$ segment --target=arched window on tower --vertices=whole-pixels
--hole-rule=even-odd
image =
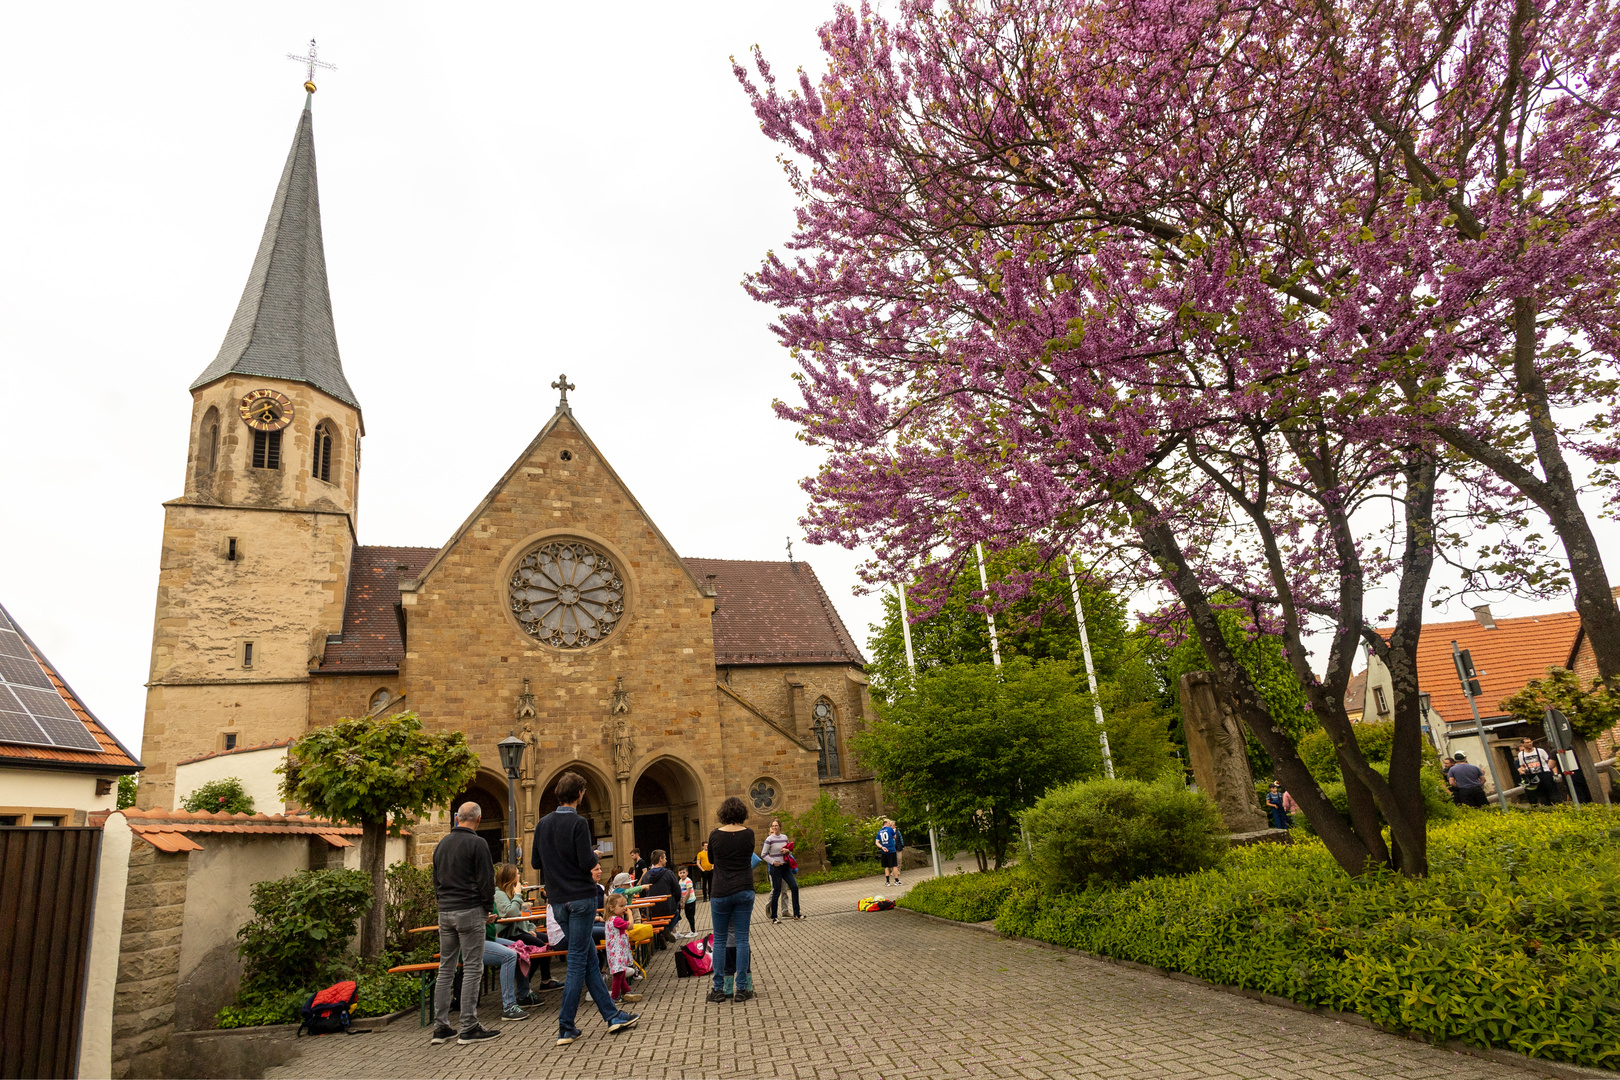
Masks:
[[[252,467],[258,469],[280,469],[281,430],[269,432],[254,430]]]
[[[218,465],[219,439],[219,413],[217,408],[211,406],[204,414],[199,430],[196,458],[196,474],[200,478],[215,471]]]
[[[312,476],[324,482],[331,482],[335,437],[331,422],[323,421],[315,427],[313,443]]]
[[[812,713],[813,725],[820,753],[818,765],[818,774],[821,779],[837,779],[841,776],[835,716],[831,703],[824,697],[816,702]]]

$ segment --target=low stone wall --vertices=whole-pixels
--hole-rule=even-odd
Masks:
[[[187,891],[188,856],[162,852],[139,840],[131,846],[113,1012],[111,1076],[117,1080],[127,1077],[156,1077],[165,1075],[169,1037],[174,1029],[175,1005]]]

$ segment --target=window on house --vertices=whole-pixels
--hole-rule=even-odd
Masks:
[[[0,815],[0,827],[15,827],[19,826],[21,819],[20,815]]]
[[[841,774],[837,738],[837,732],[833,707],[826,698],[817,701],[813,709],[813,725],[820,753],[818,765],[818,774],[821,779],[840,778]]]
[[[63,819],[59,816],[48,816],[34,815],[31,821],[31,825],[35,827],[61,827]]]
[[[217,408],[211,407],[205,413],[199,428],[195,465],[196,474],[200,478],[212,472],[217,468],[218,458],[219,424],[219,414]]]
[[[1388,715],[1390,711],[1389,707],[1387,703],[1383,687],[1379,686],[1374,686],[1373,691],[1375,710],[1379,715]]]
[[[245,641],[242,646],[242,653],[241,666],[246,669],[254,667],[255,657],[255,643],[251,641]]]
[[[323,421],[315,427],[313,445],[312,476],[324,482],[331,482],[331,470],[334,440],[333,432],[328,422]]]
[[[238,539],[234,537],[228,537],[227,544],[226,557],[228,561],[237,561],[239,557],[238,548]]]
[[[260,469],[280,469],[281,431],[267,432],[255,430],[252,467]]]
[[[238,734],[234,732],[226,732],[223,737],[223,750],[233,750],[237,747]]]
[[[372,696],[370,702],[370,711],[374,711],[383,707],[391,700],[392,695],[388,689],[385,687],[377,690]]]

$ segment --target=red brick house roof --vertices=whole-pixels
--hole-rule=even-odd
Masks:
[[[107,774],[133,774],[143,770],[144,766],[87,708],[39,648],[7,611],[5,616],[39,664],[52,686],[100,746],[100,752],[49,747],[0,743],[0,765]]]
[[[717,609],[713,619],[716,665],[785,664],[865,664],[863,657],[809,563],[685,558],[685,564],[699,582],[713,584],[717,590]]]
[[[321,665],[311,673],[324,675],[396,673],[404,651],[397,609],[400,577],[417,578],[439,551],[432,547],[357,546],[353,552],[341,641],[328,641]],[[407,568],[403,576],[397,568],[403,565]]]
[[[142,810],[133,808],[90,815],[92,823],[101,824],[113,813],[122,813],[135,834],[160,850],[171,852],[199,850],[203,847],[188,834],[305,834],[318,836],[334,847],[349,847],[353,844],[346,838],[361,836],[363,829],[304,815],[282,815],[213,813],[155,808]]]
[[[1475,618],[1464,622],[1424,625],[1417,650],[1419,688],[1430,695],[1431,706],[1449,723],[1472,719],[1469,706],[1458,679],[1451,655],[1451,642],[1470,652],[1483,692],[1476,702],[1482,718],[1505,716],[1498,702],[1522,690],[1529,681],[1545,677],[1548,667],[1568,665],[1579,628],[1579,616],[1574,611],[1494,620],[1494,628],[1488,629]]]
[[[177,765],[186,765],[220,757],[286,747],[291,745],[294,740],[291,737],[252,745],[237,746],[230,749],[207,752],[178,760]]]

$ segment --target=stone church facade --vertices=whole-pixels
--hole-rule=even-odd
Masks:
[[[290,738],[338,718],[415,710],[429,729],[465,732],[482,765],[465,796],[481,803],[488,837],[497,846],[508,814],[508,784],[495,744],[515,733],[527,743],[516,809],[524,834],[546,810],[555,777],[570,768],[588,778],[585,811],[611,865],[634,847],[666,847],[677,862],[693,859],[723,797],[742,795],[762,825],[777,811],[802,811],[825,790],[851,812],[875,813],[880,794],[850,753],[849,739],[873,717],[861,653],[808,563],[682,558],[589,439],[560,380],[558,410],[456,532],[438,549],[360,545],[357,540],[362,412],[338,356],[322,247],[311,115],[307,100],[245,291],[218,357],[191,386],[194,402],[184,495],[166,505],[146,718],[141,805],[172,806],[175,763],[195,755]],[[443,824],[417,827],[418,858],[424,858]]]

